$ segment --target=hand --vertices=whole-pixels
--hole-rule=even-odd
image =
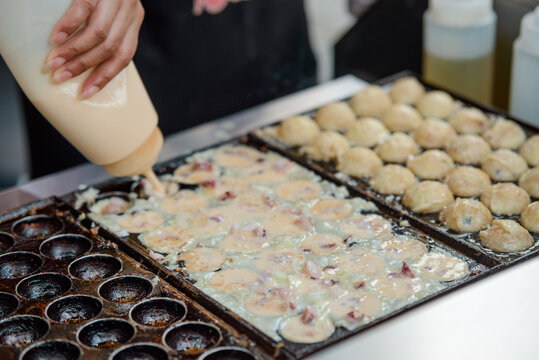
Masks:
[[[52,33],[52,41],[57,45],[50,53],[47,58],[47,64],[52,72],[53,81],[60,83],[78,75],[95,66],[95,69],[82,86],[81,91],[82,98],[90,98],[100,90],[124,68],[128,65],[135,53],[138,41],[138,35],[144,15],[144,10],[139,0],[74,0],[64,16],[55,26]],[[85,27],[78,31],[76,30],[86,22]]]

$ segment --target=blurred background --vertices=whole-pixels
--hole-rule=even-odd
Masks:
[[[422,16],[427,7],[428,0],[304,0],[310,44],[316,60],[316,82],[323,83],[336,77],[351,73],[370,82],[402,70],[412,70],[420,75],[422,66],[422,57],[423,29]],[[24,126],[22,104],[17,86],[0,57],[0,175],[0,190],[32,179],[29,163],[29,149]],[[512,48],[513,41],[518,37],[520,20],[524,14],[533,10],[538,0],[493,0],[494,7],[497,17],[493,104],[507,110]]]

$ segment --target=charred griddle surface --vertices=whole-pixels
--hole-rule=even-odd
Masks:
[[[202,354],[211,348],[240,347],[259,360],[270,358],[260,351],[251,340],[215,316],[125,253],[125,249],[132,251],[130,246],[99,235],[98,228],[85,227],[76,219],[80,214],[58,199],[47,199],[0,215],[0,350],[2,359],[22,359],[27,360],[57,358],[68,359],[107,359],[110,355],[114,360],[147,359],[165,360],[171,358],[195,359],[190,354]],[[210,327],[217,337],[211,339],[211,346],[204,347],[202,341],[194,344],[184,340],[184,347],[178,351],[165,342],[164,335],[168,328],[170,333],[180,325],[190,326],[193,322]],[[179,339],[172,334],[171,339]]]

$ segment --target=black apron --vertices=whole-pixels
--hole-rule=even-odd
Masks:
[[[335,75],[339,76],[351,73],[369,81],[373,81],[404,70],[410,70],[421,75],[422,57],[422,17],[428,6],[427,0],[378,0],[365,12],[361,16],[356,23],[338,42],[335,46]]]
[[[315,61],[309,44],[305,14],[302,0],[253,0],[229,4],[220,14],[195,16],[192,12],[193,2],[189,0],[142,0],[146,13],[140,35],[139,46],[134,60],[159,115],[160,129],[167,135],[238,111],[299,90],[315,84]],[[43,119],[26,98],[24,108],[30,147],[32,177],[39,177],[84,162],[84,158]]]

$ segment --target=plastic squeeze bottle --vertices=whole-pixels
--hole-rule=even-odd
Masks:
[[[0,53],[22,89],[36,107],[52,125],[90,161],[100,165],[113,176],[128,176],[144,174],[154,183],[154,189],[159,190],[160,185],[151,169],[157,158],[163,143],[163,137],[157,125],[158,119],[157,114],[135,67],[132,62],[92,98],[85,100],[80,99],[80,88],[92,69],[62,84],[56,84],[51,81],[50,74],[44,71],[45,60],[52,47],[49,39],[54,26],[71,4],[71,0],[0,0]]]
[[[429,0],[429,6],[424,15],[424,43],[423,76],[427,81],[445,88],[470,99],[485,103],[490,103],[492,98],[493,68],[495,40],[496,15],[492,9],[492,0]]]
[[[513,48],[513,55],[512,72],[510,94],[510,112],[516,117],[534,126],[539,127],[539,6],[537,6],[534,11],[527,14],[523,17],[521,24],[520,35],[514,43]]]

